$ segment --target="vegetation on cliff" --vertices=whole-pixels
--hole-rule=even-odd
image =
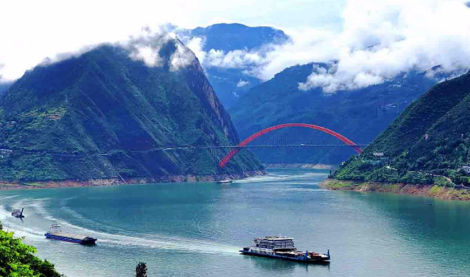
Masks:
[[[329,69],[329,65],[316,63],[296,66],[286,69],[267,82],[253,88],[241,98],[237,106],[229,110],[241,138],[245,138],[258,131],[271,126],[283,123],[296,122],[313,124],[328,128],[342,134],[356,143],[370,143],[381,132],[410,104],[434,84],[436,80],[428,78],[425,72],[412,71],[406,74],[402,74],[381,84],[351,91],[338,91],[333,94],[326,94],[319,88],[306,91],[299,90],[299,83],[304,82],[313,70]],[[343,148],[316,148],[312,151],[287,149],[267,150],[258,150],[254,151],[263,163],[300,163],[323,164],[339,164],[356,152]],[[324,135],[320,132],[310,131],[310,136],[294,129],[276,131],[286,138],[307,135],[317,142],[325,144],[341,144],[338,140],[332,137]],[[264,144],[271,144],[268,140]]]
[[[470,177],[468,165],[470,161],[470,73],[459,77],[436,85],[411,105],[382,133],[368,146],[360,157],[352,157],[340,168],[335,173],[333,177],[340,180],[353,180],[416,184],[433,184],[441,186],[470,186]],[[383,154],[383,157],[376,157]]]
[[[265,45],[274,44],[282,44],[288,41],[289,37],[282,31],[274,28],[260,26],[252,27],[237,23],[223,24],[216,24],[205,27],[200,27],[190,30],[185,30],[181,32],[182,36],[191,37],[197,37],[201,38],[203,43],[202,50],[208,53],[212,50],[227,53],[233,51],[249,51],[258,49]],[[245,71],[249,70],[249,65],[223,66],[211,65],[210,62],[203,65],[207,74],[208,78],[224,107],[229,108],[235,105],[243,94],[249,91],[249,89],[261,83],[261,80],[246,73]]]
[[[46,260],[44,261],[32,255],[37,251],[34,247],[26,245],[18,238],[13,238],[13,232],[7,232],[2,230],[0,222],[0,276],[23,277],[58,277],[62,276],[55,270],[54,265]]]
[[[192,148],[174,151],[164,151],[163,147],[184,146],[194,147],[237,144],[239,139],[228,114],[219,101],[196,58],[188,65],[177,70],[172,69],[171,58],[182,46],[178,40],[169,40],[160,48],[161,66],[147,66],[141,61],[131,59],[129,51],[123,48],[105,45],[83,54],[54,64],[38,66],[13,84],[0,101],[0,148],[5,150],[0,150],[0,180],[25,182],[69,179],[80,180],[116,178],[120,179],[156,177],[172,175],[206,175],[238,173],[262,169],[261,165],[249,151],[242,151],[225,169],[218,168],[218,160],[226,154],[224,149],[200,149]]]

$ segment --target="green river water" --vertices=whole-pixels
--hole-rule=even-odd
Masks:
[[[59,271],[69,276],[134,276],[137,262],[147,262],[149,276],[372,276],[470,276],[470,203],[435,200],[428,198],[386,194],[328,191],[317,185],[328,176],[326,171],[306,169],[272,169],[267,176],[250,178],[225,185],[210,183],[181,183],[12,191],[0,192],[0,218],[5,228],[25,237],[25,242],[36,247],[41,258],[46,258],[55,264]],[[332,257],[330,265],[307,265],[291,262],[239,255],[237,251],[242,247],[251,245],[253,238],[267,235],[293,236],[298,250],[325,252],[329,249]],[[43,235],[53,223],[60,224],[66,232],[98,237],[97,246],[89,247],[63,242],[46,240]],[[22,221],[10,216],[11,210],[24,207],[26,218]]]

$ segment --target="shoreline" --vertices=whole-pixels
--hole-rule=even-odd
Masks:
[[[334,165],[324,164],[311,164],[295,163],[291,164],[287,163],[263,163],[263,166],[265,166],[265,168],[298,168],[317,169],[332,169],[336,167]]]
[[[360,192],[369,192],[390,193],[430,197],[443,200],[464,201],[470,201],[470,189],[466,188],[453,188],[434,185],[419,184],[419,185],[399,183],[383,183],[371,182],[349,181],[331,179],[327,179],[319,184],[320,186],[329,190],[355,191]]]
[[[262,176],[268,174],[264,169],[259,171],[247,171],[240,174],[205,175],[200,176],[196,175],[176,175],[155,177],[139,178],[115,178],[101,179],[79,180],[58,180],[42,181],[20,182],[0,181],[0,191],[13,190],[41,189],[54,188],[88,187],[101,186],[133,185],[136,184],[164,183],[204,182],[213,182],[228,179],[237,180],[257,176]]]

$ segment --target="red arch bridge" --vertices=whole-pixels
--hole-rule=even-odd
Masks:
[[[233,148],[225,157],[220,160],[219,165],[220,167],[224,167],[230,160],[232,158],[238,153],[240,149],[250,147],[248,144],[259,137],[273,131],[285,128],[298,127],[303,128],[307,128],[321,131],[334,137],[338,139],[344,143],[343,145],[311,145],[307,144],[293,145],[263,145],[251,146],[254,148],[282,147],[336,147],[341,146],[352,147],[359,155],[363,151],[361,147],[366,145],[360,145],[355,143],[349,139],[338,133],[326,128],[319,126],[311,124],[299,123],[287,123],[270,127],[262,130],[252,135],[241,142],[236,146],[232,146],[229,148]]]
[[[235,146],[233,145],[222,145],[200,146],[182,145],[184,146],[164,146],[152,149],[131,151],[128,152],[140,152],[163,151],[170,151],[188,149],[215,149],[219,148],[232,149],[227,155],[220,160],[219,166],[224,167],[242,148],[287,148],[332,147],[352,147],[356,152],[360,154],[363,146],[367,146],[367,144],[357,144],[342,135],[331,130],[320,126],[302,123],[288,123],[267,128],[252,135]],[[255,139],[273,131],[285,128],[290,128],[292,127],[296,127],[312,129],[321,131],[338,139],[345,144],[310,144],[306,143],[296,144],[274,144],[248,145]],[[68,153],[48,151],[34,150],[19,148],[13,149],[0,149],[0,154],[8,155],[19,150],[23,154],[30,154],[45,153],[51,155],[76,157],[91,156],[108,156],[114,153]]]

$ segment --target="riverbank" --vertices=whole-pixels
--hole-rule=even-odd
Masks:
[[[328,179],[319,184],[324,188],[331,190],[343,190],[365,192],[379,192],[423,196],[431,197],[444,200],[451,200],[470,201],[470,189],[466,188],[453,188],[434,185],[421,185],[403,184],[383,183],[369,182],[347,181],[331,179]]]
[[[117,178],[101,179],[79,180],[56,180],[32,182],[18,182],[0,181],[0,190],[10,190],[33,189],[58,188],[69,187],[79,187],[102,186],[128,185],[137,184],[160,183],[169,183],[200,182],[212,182],[229,179],[236,180],[250,177],[266,175],[266,171],[250,171],[239,174],[206,175],[201,176],[193,175],[177,175],[146,178]]]
[[[336,166],[325,164],[308,164],[296,163],[292,164],[286,163],[275,163],[271,164],[264,164],[262,165],[266,167],[264,168],[296,168],[315,169],[332,169]]]

